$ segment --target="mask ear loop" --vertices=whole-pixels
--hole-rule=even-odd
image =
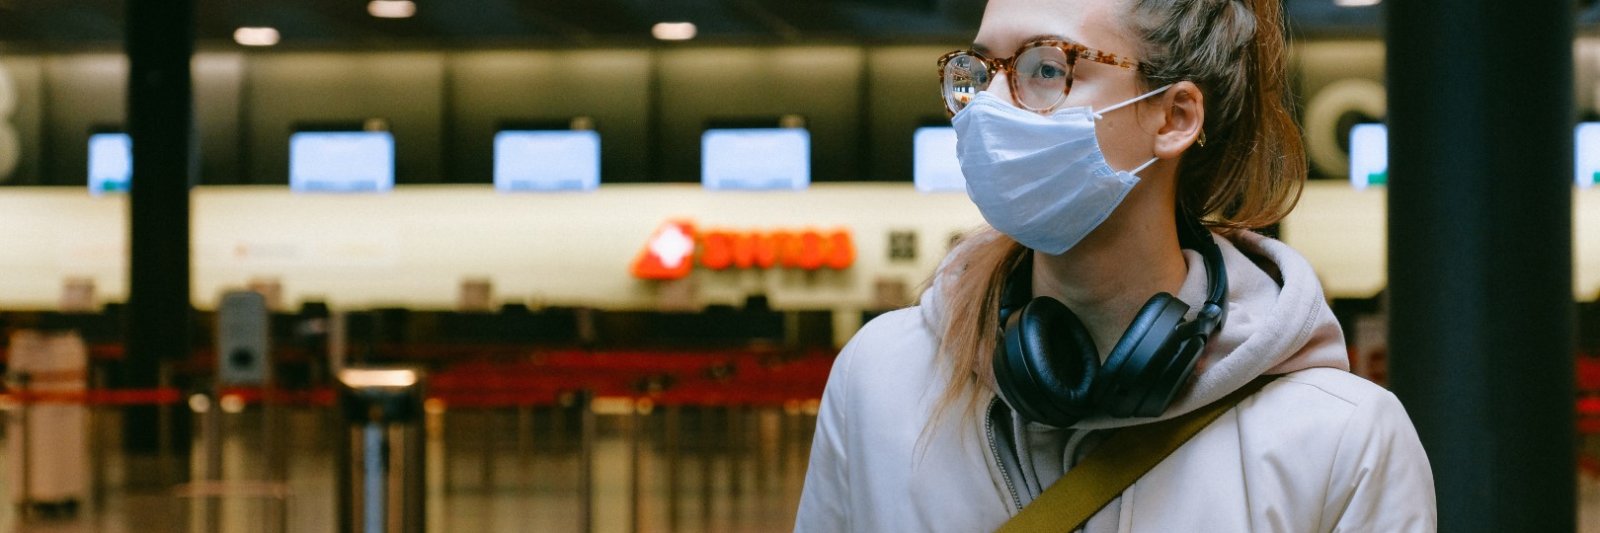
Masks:
[[[1136,176],[1145,170],[1152,166],[1159,161],[1159,157],[1152,157],[1150,160],[1139,166],[1129,173]]]
[[[1111,112],[1134,104],[1148,98],[1162,93],[1171,88],[1175,84],[1169,84],[1123,102],[1108,107],[1100,111],[1091,113],[1097,120],[1103,118],[1103,114]],[[1151,159],[1131,171],[1130,174],[1136,176],[1159,161],[1159,157],[1152,157]]]
[[[1129,106],[1148,98],[1162,93],[1171,88],[1174,84],[1168,84],[1152,91],[1092,113],[1097,120],[1102,119],[1104,114]]]

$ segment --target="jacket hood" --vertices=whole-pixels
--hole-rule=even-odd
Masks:
[[[1210,339],[1190,381],[1162,416],[1151,418],[1116,418],[1098,414],[1080,421],[1071,427],[1085,429],[1103,429],[1148,423],[1180,416],[1224,397],[1259,376],[1284,374],[1309,368],[1324,367],[1348,370],[1349,364],[1343,333],[1324,297],[1321,284],[1309,263],[1284,243],[1247,231],[1239,231],[1228,237],[1212,234],[1223,254],[1229,282],[1226,323]],[[974,245],[994,239],[998,233],[986,230],[972,235],[948,254],[928,289],[921,296],[921,316],[931,331],[941,332],[946,302],[944,287],[955,281],[952,266]],[[1191,307],[1190,320],[1204,299],[1207,289],[1203,258],[1195,251],[1183,250],[1188,266],[1187,276],[1177,297]]]

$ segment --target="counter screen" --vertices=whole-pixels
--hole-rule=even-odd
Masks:
[[[1575,182],[1579,187],[1586,188],[1600,184],[1600,122],[1583,122],[1576,127]]]
[[[297,192],[378,192],[392,190],[394,182],[394,142],[390,132],[358,131],[313,132],[304,131],[293,134],[290,139],[290,189]]]
[[[705,131],[702,140],[702,183],[705,188],[716,190],[802,190],[810,185],[810,152],[809,131],[798,128],[751,128],[747,129],[710,129]]]
[[[1350,135],[1350,177],[1352,185],[1359,190],[1371,186],[1383,186],[1387,184],[1388,151],[1386,126],[1382,124],[1359,124],[1352,128]]]
[[[914,166],[913,170],[915,187],[920,192],[965,192],[965,182],[956,153],[957,140],[953,127],[921,127],[914,132]]]
[[[600,137],[598,132],[590,130],[501,130],[494,138],[494,180],[496,189],[503,192],[531,191],[593,190],[598,187],[600,179]]]
[[[132,165],[131,138],[128,133],[96,133],[90,135],[88,150],[88,184],[91,195],[97,195],[128,192],[131,182]]]

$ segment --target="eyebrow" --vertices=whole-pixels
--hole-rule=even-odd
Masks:
[[[1036,34],[1020,41],[1020,43],[1026,43],[1041,40],[1062,40],[1077,43],[1078,41],[1060,34]],[[970,49],[982,55],[992,57],[992,50],[980,43],[975,42],[971,44]]]

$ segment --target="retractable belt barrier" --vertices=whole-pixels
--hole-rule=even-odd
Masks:
[[[744,352],[708,353],[605,352],[597,353],[570,351],[538,355],[531,359],[512,363],[465,361],[448,367],[431,378],[427,400],[458,408],[490,408],[558,405],[581,389],[601,398],[621,398],[667,406],[781,406],[820,399],[833,361],[831,354],[811,353],[788,360]],[[10,390],[0,394],[0,404],[75,404],[100,407],[179,404],[196,391],[166,387],[130,389],[96,389],[69,391]],[[216,397],[245,405],[278,405],[308,407],[332,407],[337,400],[333,387],[305,389],[230,387],[217,391]],[[59,377],[36,374],[32,378],[35,384]],[[82,379],[80,372],[60,379]]]

